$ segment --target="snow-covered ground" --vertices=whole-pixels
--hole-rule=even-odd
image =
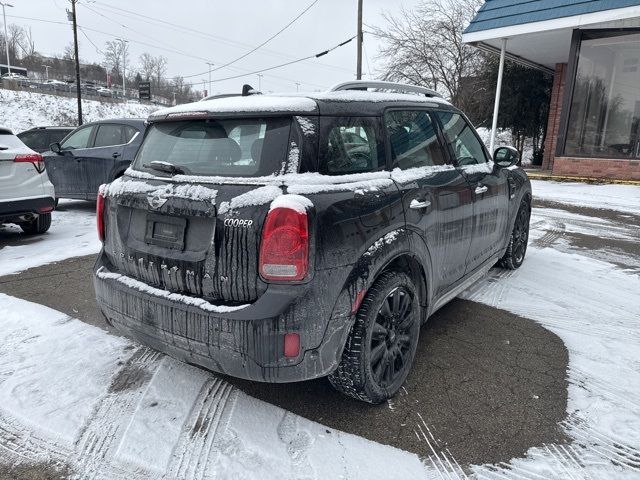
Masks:
[[[467,299],[480,302],[535,320],[561,338],[569,349],[567,417],[560,426],[572,442],[531,447],[526,456],[503,464],[469,466],[465,474],[452,457],[438,452],[427,459],[330,429],[251,398],[220,379],[41,306],[0,294],[0,462],[58,462],[68,466],[81,478],[319,478],[355,478],[497,479],[640,479],[640,275],[632,267],[640,253],[611,257],[607,249],[574,247],[556,228],[561,223],[565,232],[616,242],[640,243],[640,187],[600,186],[536,181],[534,195],[553,202],[617,211],[627,222],[558,207],[533,209],[530,246],[525,264],[515,272],[493,269],[487,277],[462,295]],[[18,270],[57,259],[61,248],[50,249],[47,241],[30,248],[34,260],[23,260]],[[80,255],[94,229],[92,212],[87,211],[85,236],[59,238],[71,255]],[[60,225],[66,222],[65,215],[81,215],[70,209],[58,213]],[[0,268],[5,268],[6,251],[7,247],[0,251]],[[15,250],[8,250],[12,263],[19,263]]]
[[[74,257],[98,253],[101,247],[97,234],[95,216],[95,203],[72,200],[60,200],[58,209],[52,213],[52,224],[48,232],[43,235],[28,237],[22,234],[20,228],[14,225],[0,225],[0,276],[19,272],[34,267]]]
[[[548,201],[564,203],[570,205],[600,209],[609,209],[629,213],[640,214],[640,190],[637,186],[627,185],[585,185],[581,183],[540,181],[532,180],[532,186],[534,198]]]
[[[0,89],[0,126],[8,127],[16,133],[38,126],[64,125],[73,126],[77,124],[77,99],[41,93]],[[158,106],[132,103],[117,103],[103,102],[96,100],[83,100],[83,120],[87,122],[111,118],[146,118],[151,112],[158,110]]]

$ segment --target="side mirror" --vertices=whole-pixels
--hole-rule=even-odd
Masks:
[[[52,143],[50,146],[50,150],[55,153],[60,153],[62,149],[61,150],[61,146],[59,142],[55,142],[57,143]]]
[[[495,164],[502,168],[507,168],[518,164],[520,160],[520,156],[518,150],[513,147],[506,146],[504,147],[500,147],[495,150],[493,157]]]

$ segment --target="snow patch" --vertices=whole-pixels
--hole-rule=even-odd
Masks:
[[[371,245],[364,254],[366,257],[374,255],[378,251],[386,245],[389,245],[396,241],[399,236],[404,232],[404,229],[397,229],[386,234]]]
[[[127,276],[120,274],[105,271],[103,266],[96,273],[97,277],[104,280],[114,280],[128,287],[153,296],[166,299],[170,301],[192,306],[197,307],[205,311],[215,313],[228,313],[237,311],[245,308],[249,306],[248,304],[236,306],[215,305],[208,302],[203,299],[170,292],[153,287]]]
[[[121,196],[127,194],[146,194],[152,196],[158,196],[162,198],[167,198],[174,197],[214,203],[218,193],[218,191],[204,186],[191,184],[167,184],[156,186],[143,182],[129,179],[125,177],[120,177],[111,183],[103,187],[100,192],[104,195],[114,197]]]
[[[13,91],[0,89],[0,124],[9,128],[18,133],[37,126],[58,125],[66,125],[75,126],[77,121],[77,102],[75,98],[25,91]],[[102,102],[98,100],[82,100],[84,122],[91,122],[108,118],[145,118],[152,112],[159,108],[154,105]]]
[[[278,197],[271,203],[270,210],[271,211],[277,208],[286,208],[294,210],[300,213],[305,213],[309,209],[313,208],[313,203],[307,198],[300,195],[291,194],[287,194]]]
[[[272,201],[281,195],[282,195],[282,189],[276,186],[263,186],[265,187],[260,187],[233,198],[228,202],[222,202],[218,210],[218,215],[223,215],[232,212],[236,209],[245,207],[263,205]]]
[[[312,136],[316,134],[316,130],[315,125],[312,121],[305,117],[297,116],[295,118],[305,136]]]
[[[297,173],[299,168],[300,154],[300,150],[298,146],[295,141],[292,141],[290,145],[288,160],[288,165],[286,173],[292,174]]]

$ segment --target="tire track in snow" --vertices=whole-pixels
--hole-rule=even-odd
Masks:
[[[145,347],[138,347],[113,376],[107,395],[99,402],[75,443],[74,462],[83,472],[83,480],[112,479],[130,480],[148,477],[143,472],[140,476],[131,474],[124,466],[118,464],[113,458],[128,424],[144,395],[151,379],[160,366],[164,356],[160,353]]]
[[[143,396],[150,379],[159,367],[163,357],[160,353],[141,346],[131,356],[114,376],[111,383],[110,392],[99,402],[81,434],[76,442],[79,459],[103,460],[108,456],[113,456],[130,417],[134,414],[140,400]]]
[[[532,242],[533,246],[542,249],[550,247],[561,237],[562,237],[566,229],[566,225],[558,220],[553,220],[549,223],[547,232],[541,237],[537,239]]]
[[[420,413],[416,412],[420,421],[415,423],[417,430],[413,429],[419,441],[425,441],[433,454],[427,458],[431,465],[435,470],[441,480],[461,480],[469,478],[450,452],[448,448],[443,449],[432,433],[430,429]]]
[[[203,387],[198,397],[194,403],[194,407],[184,426],[167,473],[167,478],[185,478],[197,480],[206,478],[207,472],[213,471],[213,467],[216,463],[220,453],[219,446],[220,438],[225,432],[236,403],[237,392],[229,383],[217,378],[212,378]]]
[[[572,415],[570,418],[562,422],[562,426],[576,439],[576,443],[583,448],[591,451],[599,457],[607,460],[617,466],[635,471],[640,473],[640,448],[636,446],[628,445],[624,439],[617,438],[610,434],[606,434],[591,426],[582,418],[577,415]]]
[[[65,462],[72,453],[72,449],[66,446],[56,443],[54,439],[41,435],[23,424],[6,412],[0,410],[0,449],[13,456],[17,456],[33,462],[39,462],[43,460],[48,460],[60,462]]]

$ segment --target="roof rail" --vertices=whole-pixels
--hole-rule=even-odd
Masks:
[[[393,82],[381,81],[350,81],[337,84],[330,88],[328,92],[332,92],[348,90],[365,90],[369,89],[392,90],[400,92],[420,93],[428,97],[438,97],[442,98],[442,95],[435,91],[424,87],[416,86]]]

